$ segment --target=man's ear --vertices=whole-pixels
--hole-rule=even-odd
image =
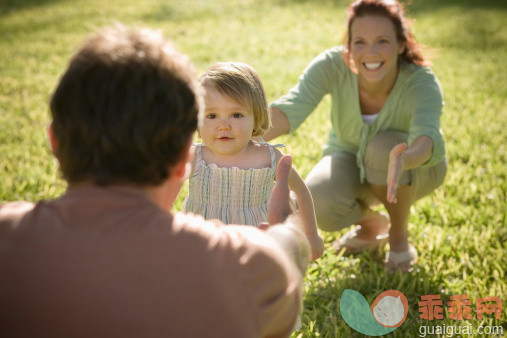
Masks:
[[[187,179],[190,175],[192,166],[192,160],[194,156],[194,150],[192,146],[191,148],[192,143],[192,139],[191,137],[188,143],[185,148],[182,159],[172,168],[171,173],[176,178],[182,181]]]
[[[58,149],[58,141],[55,136],[53,132],[53,123],[51,123],[47,130],[48,136],[50,143],[51,148],[53,155],[56,155],[56,153]]]

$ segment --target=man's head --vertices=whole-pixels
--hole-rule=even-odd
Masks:
[[[199,97],[193,66],[187,57],[179,52],[157,32],[147,29],[134,30],[118,26],[102,30],[88,38],[71,60],[51,98],[53,147],[64,177],[69,183],[90,182],[101,185],[128,184],[147,186],[160,184],[169,177],[171,168],[185,157],[189,142],[198,125]]]

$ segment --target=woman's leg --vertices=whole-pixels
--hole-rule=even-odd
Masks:
[[[389,215],[391,223],[391,228],[389,234],[390,251],[395,253],[407,252],[409,248],[408,220],[410,212],[410,208],[416,199],[420,198],[429,193],[441,184],[445,175],[446,164],[445,160],[433,167],[429,168],[421,168],[405,171],[400,179],[397,191],[397,203],[389,203],[387,200],[387,170],[390,152],[394,146],[407,140],[408,134],[396,131],[388,131],[377,134],[369,143],[366,148],[364,160],[366,172],[366,177],[375,195],[385,207]],[[412,262],[408,260],[398,265],[404,271],[409,269]]]
[[[409,186],[405,185],[398,188],[397,191],[397,203],[389,203],[386,198],[387,190],[387,186],[371,184],[370,186],[377,197],[385,207],[389,215],[391,223],[391,228],[389,234],[389,239],[390,249],[395,252],[400,252],[408,250],[408,220],[411,206],[415,200],[415,193],[417,189],[416,185]]]
[[[361,205],[361,210],[362,212],[360,218],[354,223],[360,226],[359,230],[357,232],[357,238],[365,240],[371,240],[376,239],[378,235],[383,234],[388,232],[390,228],[390,223],[389,219],[385,216],[373,210],[368,207]]]
[[[367,183],[359,183],[359,169],[357,165],[355,154],[347,152],[336,152],[323,158],[312,170],[306,180],[313,197],[318,225],[321,230],[328,231],[337,231],[354,224],[362,225],[357,232],[357,238],[368,240],[375,239],[378,234],[387,232],[389,226],[387,218],[370,209],[370,205],[379,203]]]

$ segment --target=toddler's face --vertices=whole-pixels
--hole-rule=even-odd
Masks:
[[[214,88],[209,87],[205,87],[205,110],[203,124],[199,130],[201,137],[206,145],[213,153],[223,155],[233,155],[244,151],[252,137],[254,126],[254,121],[253,114],[244,106],[222,95]]]

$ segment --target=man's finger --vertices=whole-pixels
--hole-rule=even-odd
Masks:
[[[279,162],[276,169],[276,181],[278,184],[285,185],[289,186],[288,185],[289,176],[292,165],[292,156],[287,154],[282,157]]]
[[[258,225],[258,229],[264,231],[268,229],[269,228],[269,224],[266,222],[262,222]]]
[[[292,157],[289,155],[284,155],[277,164],[276,173],[276,184],[271,194],[268,209],[268,223],[272,225],[283,222],[291,212],[289,201],[290,196],[289,181],[289,176],[292,166]]]

